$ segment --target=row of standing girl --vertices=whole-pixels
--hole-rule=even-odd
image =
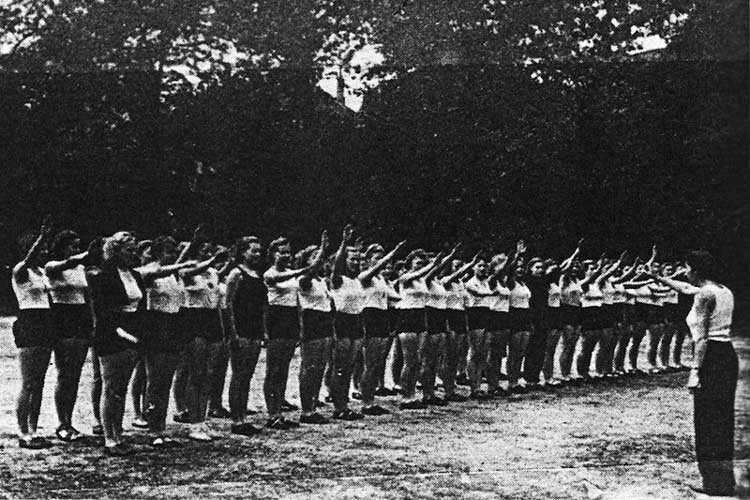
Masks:
[[[197,235],[181,249],[170,236],[138,243],[132,233],[123,232],[92,242],[87,252],[80,252],[80,239],[73,231],[62,231],[53,238],[45,226],[38,238],[25,241],[25,258],[13,268],[13,286],[21,309],[14,330],[23,382],[17,408],[21,447],[39,448],[50,444],[36,433],[44,376],[53,350],[59,375],[55,396],[59,424],[57,438],[68,442],[81,436],[71,423],[81,371],[90,345],[94,367],[93,408],[107,453],[118,455],[131,452],[121,436],[127,386],[135,368],[134,401],[138,424],[151,430],[153,447],[177,444],[164,433],[170,392],[174,388],[177,422],[190,423],[189,437],[200,442],[214,438],[205,424],[207,414],[232,418],[231,432],[246,436],[259,432],[246,418],[249,387],[263,344],[267,350],[263,392],[268,413],[266,427],[285,430],[300,424],[283,416],[283,411],[297,408],[285,399],[290,363],[299,344],[301,359],[299,378],[302,424],[323,424],[329,420],[318,412],[320,390],[325,381],[334,406],[333,419],[352,420],[391,412],[375,402],[378,395],[392,394],[383,384],[388,353],[395,348],[394,378],[400,385],[401,409],[408,410],[466,400],[455,387],[468,382],[471,398],[480,400],[541,387],[553,388],[564,384],[624,374],[626,357],[631,372],[638,372],[638,349],[646,331],[650,332],[649,361],[652,371],[679,368],[684,331],[675,320],[681,305],[677,295],[647,275],[657,271],[655,251],[648,263],[623,266],[623,259],[578,262],[579,248],[560,264],[535,258],[525,262],[526,245],[519,241],[512,256],[499,253],[487,259],[478,254],[467,264],[456,258],[457,250],[432,256],[421,250],[412,250],[399,267],[394,261],[404,242],[388,252],[375,243],[365,248],[346,227],[338,250],[327,259],[328,238],[293,255],[289,241],[279,237],[266,248],[272,266],[263,272],[263,250],[258,237],[241,237],[233,247],[233,257]],[[352,378],[363,404],[360,412],[349,408]],[[231,366],[228,412],[221,403],[228,362]],[[437,376],[443,381],[444,397],[436,396]],[[501,382],[504,357],[508,380],[507,389]],[[574,378],[572,368],[577,342],[580,346]],[[675,277],[674,270],[665,265],[664,274]],[[51,238],[52,261],[45,254]],[[674,336],[676,344],[670,361],[670,343]],[[595,352],[595,374],[588,371]],[[415,395],[420,381],[422,397]]]

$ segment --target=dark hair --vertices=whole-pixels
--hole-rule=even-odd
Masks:
[[[719,282],[722,275],[720,265],[710,252],[702,250],[688,252],[686,256],[686,262],[690,267],[693,272],[700,279],[708,279]]]
[[[84,266],[97,266],[101,264],[103,259],[103,249],[105,238],[100,236],[98,236],[89,244],[88,253],[84,262]]]
[[[186,260],[197,259],[198,257],[198,253],[201,247],[205,244],[209,243],[213,244],[212,240],[201,235],[198,235],[192,242],[188,243],[190,247],[186,256]]]
[[[242,260],[242,256],[248,249],[251,245],[255,244],[262,245],[261,241],[258,237],[254,236],[247,236],[237,239],[235,243],[233,254],[235,261],[239,262]]]
[[[58,232],[53,239],[50,249],[50,256],[54,259],[63,259],[62,255],[63,249],[73,243],[75,240],[80,239],[79,235],[74,231],[65,229]]]
[[[272,241],[269,245],[267,252],[267,258],[272,265],[274,261],[274,254],[278,249],[280,247],[289,244],[289,240],[282,236],[280,236]]]
[[[531,269],[535,264],[539,263],[544,264],[544,260],[542,258],[538,257],[532,257],[528,262],[525,267],[526,267],[526,272],[530,274],[531,270]]]
[[[385,252],[384,248],[380,245],[376,243],[372,243],[374,244],[369,245],[365,251],[363,255],[364,255],[364,257],[369,259],[372,254],[377,252],[384,253],[386,253]]]
[[[173,237],[161,235],[156,237],[151,244],[151,254],[154,258],[158,256],[162,255],[167,245],[172,245],[177,249],[177,242]]]
[[[425,259],[426,257],[425,251],[422,249],[416,249],[414,250],[413,250],[408,254],[404,260],[408,268],[412,265],[412,261],[416,258],[418,258]]]

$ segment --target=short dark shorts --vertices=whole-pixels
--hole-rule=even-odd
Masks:
[[[582,309],[580,306],[562,305],[560,309],[560,320],[562,325],[567,326],[578,327],[581,323],[581,317]]]
[[[364,331],[361,319],[361,315],[357,314],[351,314],[336,312],[334,315],[334,325],[335,335],[337,339],[350,339],[354,340],[364,338]]]
[[[388,337],[391,331],[389,323],[390,321],[388,310],[373,308],[364,308],[362,315],[362,319],[366,336],[369,338],[381,338]]]
[[[307,309],[302,309],[302,340],[307,341],[318,340],[333,337],[333,313]]]
[[[490,320],[490,312],[489,308],[479,307],[474,307],[467,309],[468,323],[469,330],[480,330],[488,328]]]
[[[649,325],[656,325],[664,323],[665,313],[664,308],[661,306],[651,305],[647,305],[646,314],[646,323]]]
[[[296,307],[280,306],[273,305],[268,307],[267,324],[268,335],[269,339],[279,339],[294,340],[299,339],[300,333],[299,314]]]
[[[183,334],[188,342],[197,337],[204,337],[209,343],[220,342],[223,338],[223,334],[219,309],[199,308],[182,308],[179,314],[181,317],[181,327],[183,330]]]
[[[543,319],[543,325],[548,331],[561,329],[562,323],[561,307],[547,307],[544,312]]]
[[[187,343],[193,339],[187,337],[182,326],[184,320],[179,313],[176,314],[157,311],[148,311],[144,313],[144,347],[146,351],[153,352],[165,352],[178,353],[182,351]]]
[[[404,333],[420,333],[426,331],[425,316],[425,309],[399,309],[399,318],[397,331]]]
[[[426,307],[425,310],[426,331],[430,334],[436,334],[445,333],[447,330],[447,313],[445,309],[441,309],[430,307]]]
[[[83,340],[91,340],[93,331],[93,324],[91,308],[88,304],[59,304],[53,303],[50,307],[50,324],[53,330],[52,333],[54,339],[60,339],[71,338]]]
[[[20,309],[17,319],[14,322],[12,328],[15,344],[17,348],[36,347],[52,347],[54,343],[53,331],[51,326],[49,309]]]
[[[448,327],[450,331],[456,334],[461,335],[466,334],[467,330],[467,319],[465,310],[453,309],[447,309],[446,313],[447,315]]]
[[[516,308],[511,307],[509,315],[510,315],[510,327],[511,333],[522,332],[530,332],[532,329],[532,317],[530,309]]]
[[[637,319],[637,305],[628,303],[624,303],[622,306],[622,321],[625,326],[629,326],[635,324]]]
[[[680,321],[680,312],[678,304],[670,303],[666,303],[663,307],[664,311],[665,321],[671,323],[675,323]]]
[[[493,332],[498,332],[510,329],[510,313],[501,311],[495,311],[489,310],[489,322],[487,329]]]
[[[603,318],[605,315],[602,307],[588,307],[582,308],[581,315],[581,329],[583,332],[600,330],[605,322]]]

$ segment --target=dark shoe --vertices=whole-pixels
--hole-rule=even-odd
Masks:
[[[26,449],[32,449],[36,450],[49,448],[53,446],[52,442],[45,438],[40,436],[36,436],[28,439],[19,438],[19,447]]]
[[[375,416],[386,415],[391,413],[390,411],[378,405],[373,405],[369,406],[364,406],[361,411],[362,414],[370,416]]]
[[[226,419],[231,418],[231,412],[225,408],[221,407],[220,408],[212,409],[207,413],[210,418],[222,419]]]
[[[328,424],[329,420],[319,413],[316,412],[308,415],[300,415],[300,423],[305,424]]]
[[[526,394],[528,391],[525,387],[518,385],[511,388],[507,391],[511,394]]]
[[[70,434],[70,441],[76,441],[81,439],[84,437],[82,433],[73,427],[71,425],[68,429],[68,430]]]
[[[333,399],[332,396],[328,395],[329,396],[326,396],[324,401],[327,403],[333,403]]]
[[[300,423],[292,420],[288,420],[283,417],[281,417],[282,422],[290,429],[294,428],[298,428],[300,427]]]
[[[95,424],[92,428],[92,434],[96,436],[102,436],[104,433],[102,425],[98,424]]]
[[[508,375],[505,373],[501,372],[498,377],[499,380],[503,381],[507,381],[508,379]]]
[[[259,413],[257,410],[251,408],[247,408],[245,414],[248,415],[255,415]]]
[[[341,420],[352,421],[356,420],[360,420],[364,418],[364,415],[361,413],[353,411],[349,409],[344,409],[346,410],[338,411],[334,412],[332,416],[334,419]]]
[[[496,397],[507,397],[509,394],[507,390],[502,387],[497,387],[492,391],[492,395]]]
[[[418,400],[413,401],[400,403],[399,408],[402,410],[420,410],[428,408],[423,402]]]
[[[261,430],[249,423],[243,423],[241,424],[233,424],[231,427],[231,433],[234,434],[246,436],[250,436],[258,434],[262,431]]]
[[[357,400],[361,400],[362,398],[362,396],[360,392],[356,391],[352,393],[351,398]]]
[[[439,397],[435,396],[430,397],[422,400],[423,403],[430,406],[447,406],[448,402],[445,400]]]
[[[477,401],[487,401],[491,399],[491,396],[486,393],[487,392],[481,391],[475,391],[470,394],[469,399]]]
[[[315,408],[327,407],[328,405],[328,404],[322,401],[318,400],[314,403]]]
[[[708,489],[691,485],[688,487],[693,491],[697,493],[709,496],[723,496],[730,497],[735,496],[735,488],[723,490],[717,489]]]
[[[186,410],[187,411],[183,411],[175,413],[173,417],[174,422],[179,423],[190,423],[191,421],[190,416],[188,411]]]
[[[281,410],[282,412],[286,412],[295,411],[299,409],[299,407],[287,401],[284,401],[281,405]]]
[[[382,387],[375,390],[374,395],[380,397],[386,397],[394,395],[391,389],[385,388],[386,387]]]
[[[284,419],[280,417],[276,417],[268,420],[265,425],[268,428],[276,430],[288,430],[291,428],[288,424]]]
[[[456,385],[467,386],[471,385],[470,384],[470,380],[466,374],[461,374],[456,377]]]
[[[536,383],[531,383],[526,386],[526,388],[527,392],[536,391],[538,391],[542,389],[542,387],[540,384]]]
[[[454,393],[450,395],[449,395],[444,398],[446,401],[453,402],[465,402],[469,399],[467,397],[459,394]]]

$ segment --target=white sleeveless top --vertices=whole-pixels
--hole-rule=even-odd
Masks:
[[[528,287],[524,283],[523,285],[517,282],[516,282],[514,286],[510,291],[510,307],[517,309],[529,309],[530,305],[531,293]]]
[[[298,298],[300,306],[303,310],[311,310],[323,312],[329,312],[332,310],[331,305],[331,300],[326,281],[317,275],[310,280],[310,288],[304,289],[301,287],[298,288]],[[299,285],[299,277],[298,282]]]
[[[12,278],[12,287],[18,302],[19,309],[50,309],[47,282],[45,275],[44,270],[40,268],[27,268],[27,280],[21,283],[17,282],[14,275]]]
[[[53,303],[79,305],[86,303],[86,295],[87,283],[84,266],[79,265],[73,268],[63,270],[52,274],[46,273],[50,297]]]
[[[338,288],[333,288],[330,292],[337,312],[349,314],[359,314],[364,310],[365,294],[359,279],[354,278],[350,278],[346,276],[340,276],[342,283]]]
[[[724,342],[729,342],[734,306],[734,296],[730,289],[712,284],[706,284],[701,290],[712,292],[715,298],[715,305],[708,320],[708,340]],[[694,341],[700,340],[703,331],[704,318],[700,317],[696,310],[696,301],[694,300],[693,306],[686,318],[686,321]]]
[[[511,291],[500,283],[498,282],[495,288],[496,295],[490,298],[490,310],[497,312],[509,312],[510,308],[511,298]]]
[[[614,291],[613,300],[615,304],[622,304],[629,303],[631,299],[627,294],[624,285],[619,283],[613,285]]]
[[[465,286],[459,279],[449,284],[443,284],[446,291],[446,307],[447,309],[463,311],[465,309],[464,305],[465,297]]]
[[[672,304],[676,305],[679,304],[679,294],[676,290],[670,289],[666,295],[663,299],[664,304]]]
[[[369,281],[369,286],[363,286],[363,289],[365,297],[364,308],[370,308],[382,310],[388,310],[388,301],[389,291],[387,282],[381,275],[374,275]]]
[[[472,276],[466,283],[466,295],[467,299],[466,303],[466,307],[471,308],[489,308],[492,300],[491,296],[482,297],[473,295],[468,289],[471,288],[482,293],[491,293],[489,286],[488,279],[479,280],[476,276]]]
[[[591,283],[581,296],[581,306],[584,308],[597,307],[601,307],[604,302],[604,295],[601,289],[595,283]]]
[[[118,269],[118,274],[123,284],[129,302],[121,307],[121,312],[136,312],[143,298],[143,294],[137,282],[131,272],[127,270]]]
[[[426,306],[438,309],[447,309],[447,300],[448,294],[443,284],[437,279],[432,279],[427,289],[427,295]]]
[[[637,303],[641,304],[652,305],[660,305],[659,301],[655,298],[649,285],[645,285],[635,289],[634,293]]]
[[[616,290],[608,279],[603,282],[601,289],[603,296],[603,305],[611,305],[615,304],[615,297],[617,293]]]
[[[561,308],[561,288],[557,283],[551,282],[548,291],[548,297],[547,306],[551,308]]]
[[[267,281],[268,278],[279,274],[275,267],[271,267],[263,274],[264,280],[268,290],[267,294],[268,300],[268,304],[272,306],[277,306],[296,307],[298,298],[298,283],[297,279],[288,279],[284,281],[271,284]]]
[[[402,281],[399,288],[401,299],[395,306],[398,309],[423,309],[426,303],[428,291],[426,285],[422,279],[417,279],[411,281],[407,287]]]
[[[173,274],[165,277],[154,279],[146,289],[146,309],[152,311],[156,311],[173,314],[178,313],[184,302],[184,286],[181,280]]]
[[[577,280],[571,279],[567,284],[561,287],[561,303],[565,305],[577,307],[581,307],[581,297],[583,293],[582,287]]]
[[[201,273],[186,279],[185,290],[185,297],[184,308],[202,308],[215,309],[219,307],[220,298],[218,270],[209,267]]]

